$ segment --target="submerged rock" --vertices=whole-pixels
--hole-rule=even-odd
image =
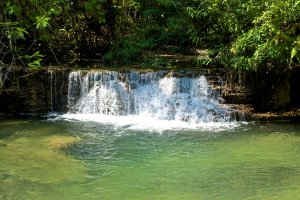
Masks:
[[[48,136],[42,139],[42,143],[48,146],[52,149],[57,149],[66,148],[80,141],[80,138],[76,137],[69,136],[55,135],[51,135],[53,136]]]

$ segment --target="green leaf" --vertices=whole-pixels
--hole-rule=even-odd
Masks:
[[[16,12],[16,7],[17,6],[14,5],[10,6],[9,13],[11,15],[15,14]]]
[[[35,52],[32,56],[32,57],[39,58],[43,58],[44,56],[40,54],[40,51]]]
[[[298,48],[296,47],[294,47],[291,52],[291,59],[295,57],[298,51]]]
[[[36,60],[30,63],[28,63],[28,67],[31,69],[33,69],[41,67],[41,63],[42,59],[37,59],[39,60]]]
[[[49,21],[51,18],[43,16],[42,17],[38,16],[36,18],[36,28],[39,29],[45,28],[49,25]]]
[[[16,30],[16,38],[19,39],[17,38],[25,39],[24,36],[25,32],[27,35],[28,33],[25,29],[21,27],[17,27]]]

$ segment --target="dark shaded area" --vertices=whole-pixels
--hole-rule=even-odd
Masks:
[[[231,104],[251,105],[252,109],[256,112],[281,111],[288,111],[292,109],[300,108],[300,95],[299,91],[300,79],[300,71],[298,68],[290,69],[280,69],[276,68],[271,70],[261,69],[256,72],[235,71],[225,72],[223,76],[225,77],[224,85],[221,90],[226,103]]]
[[[295,107],[300,108],[300,69],[298,68],[292,71],[291,88],[291,106]]]
[[[67,112],[67,103],[68,75],[69,69],[60,69],[44,68],[44,69],[33,72],[29,74],[23,71],[16,71],[11,78],[10,86],[6,89],[2,89],[0,96],[0,112],[3,113],[19,114],[20,113],[45,113],[53,111],[58,112]]]
[[[292,77],[292,71],[288,69],[284,70],[280,69],[275,69],[273,70],[261,70],[256,74],[257,78],[256,76],[257,81],[255,86],[256,90],[255,95],[255,109],[258,111],[276,110],[275,111],[287,109],[291,106],[292,96],[293,91],[292,90],[292,80],[296,77]]]

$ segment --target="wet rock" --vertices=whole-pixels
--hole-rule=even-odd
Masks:
[[[117,79],[125,83],[127,91],[137,88],[133,83],[138,79],[138,83],[146,83],[152,80],[156,80],[160,77],[184,77],[195,78],[203,74],[211,85],[211,89],[215,91],[215,94],[220,94],[221,98],[220,102],[228,104],[242,105],[233,109],[242,113],[253,113],[275,111],[289,110],[295,107],[300,108],[300,95],[299,90],[300,78],[300,70],[295,69],[294,71],[277,69],[275,70],[260,70],[256,72],[243,72],[212,68],[206,69],[187,69],[177,70],[161,70],[153,77],[148,74],[149,70],[146,71],[129,69],[133,74],[125,76],[126,70],[121,71]],[[71,69],[67,68],[58,68],[48,67],[29,73],[18,71],[15,72],[15,77],[10,77],[10,81],[0,93],[0,113],[47,113],[52,111],[59,112],[67,112],[68,96],[68,79]],[[271,119],[273,115],[269,117],[266,114],[262,115],[254,115],[253,119],[260,118],[266,118]],[[92,81],[102,82],[107,80],[99,77],[91,77]],[[251,105],[253,111],[247,111],[241,107]],[[88,74],[89,70],[81,71],[83,76]],[[80,88],[77,87],[78,91],[74,90],[74,94],[80,92]],[[107,76],[113,75],[108,72]],[[111,73],[119,73],[115,71]]]
[[[12,79],[17,80],[15,84],[8,86],[1,91],[0,96],[0,113],[45,113],[53,111],[59,112],[63,112],[67,111],[67,99],[68,77],[69,69],[51,68],[45,68],[40,70],[35,71],[28,74],[21,71],[15,72],[15,77]]]

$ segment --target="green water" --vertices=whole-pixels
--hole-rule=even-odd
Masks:
[[[1,119],[0,124],[0,199],[169,199],[264,199],[300,199],[300,124],[286,123],[259,123],[244,125],[229,131],[211,132],[198,130],[164,131],[159,133],[152,131],[131,130],[98,123],[73,121],[29,119]]]

